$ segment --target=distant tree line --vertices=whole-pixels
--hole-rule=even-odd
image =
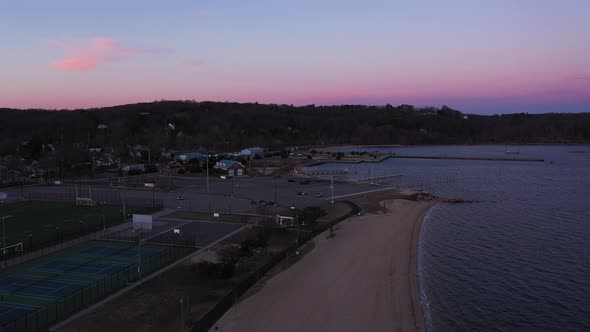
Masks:
[[[446,106],[419,108],[409,105],[364,106],[360,105],[318,106],[312,105],[297,107],[290,105],[275,105],[251,103],[194,102],[186,101],[162,101],[96,109],[65,111],[0,109],[0,156],[20,157],[50,166],[65,162],[74,165],[90,163],[91,157],[86,151],[89,146],[108,147],[115,157],[129,162],[129,144],[137,144],[148,148],[155,161],[162,150],[181,150],[235,151],[248,146],[260,146],[277,151],[296,145],[359,144],[396,144],[415,145],[432,144],[577,143],[590,142],[590,113],[570,114],[529,114],[525,113],[487,116],[462,113]],[[20,163],[16,159],[10,163]]]

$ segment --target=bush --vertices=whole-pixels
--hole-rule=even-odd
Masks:
[[[186,172],[187,171],[191,173],[201,173],[202,171],[202,169],[199,163],[197,162],[198,163],[193,163],[189,164],[186,168]]]
[[[196,269],[200,277],[215,278],[220,277],[221,273],[221,264],[208,261],[198,262]]]
[[[300,221],[303,222],[313,225],[319,218],[325,216],[327,213],[322,208],[315,206],[310,206],[312,207],[307,207],[300,211],[298,216]]]
[[[220,263],[220,270],[219,277],[224,279],[230,278],[234,274],[236,269],[236,265],[241,257],[240,249],[235,247],[227,247],[222,249],[218,256]]]
[[[144,173],[157,173],[158,171],[158,169],[156,165],[152,164],[146,164],[145,167]]]
[[[131,176],[138,175],[142,174],[142,171],[139,169],[130,169],[127,173],[127,175]]]

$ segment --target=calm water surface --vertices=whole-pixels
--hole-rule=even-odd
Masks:
[[[421,188],[442,196],[459,196],[480,201],[472,204],[441,204],[430,211],[422,227],[419,252],[419,276],[421,285],[422,301],[430,331],[590,331],[590,152],[590,146],[524,146],[510,148],[520,150],[520,154],[512,157],[544,158],[545,162],[466,161],[452,160],[392,159],[378,164],[323,165],[319,168],[348,168],[353,179],[402,173],[401,177],[379,180],[379,185]],[[487,156],[505,156],[505,146],[470,146],[459,147],[381,148],[377,149],[407,155]]]

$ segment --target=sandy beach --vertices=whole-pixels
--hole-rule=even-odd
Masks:
[[[436,203],[430,202],[417,202],[400,199],[382,201],[388,212],[381,211],[351,218],[338,225],[335,238],[327,239],[325,233],[315,238],[310,245],[311,250],[295,264],[268,279],[265,284],[256,286],[259,290],[230,309],[218,322],[216,331],[268,332],[283,331],[426,331],[422,308],[420,304],[417,275],[417,246],[421,222],[425,214]]]

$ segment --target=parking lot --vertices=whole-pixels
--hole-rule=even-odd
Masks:
[[[223,179],[216,177],[210,177],[207,191],[207,180],[203,177],[174,176],[171,190],[169,176],[155,176],[157,185],[155,189],[115,189],[110,187],[107,181],[97,181],[92,187],[91,191],[110,191],[112,196],[120,197],[121,201],[125,200],[148,205],[155,199],[162,202],[165,208],[182,211],[231,213],[242,212],[255,212],[258,206],[263,205],[269,201],[276,202],[278,210],[292,206],[301,207],[324,204],[331,199],[332,193],[330,181],[317,179],[311,179],[300,177],[238,177]],[[380,189],[380,186],[362,183],[334,181],[334,197],[338,197]],[[65,185],[57,186],[46,185],[42,186],[31,186],[22,188],[23,195],[27,198],[29,192],[40,192],[57,195],[73,191],[73,185]],[[13,199],[21,197],[21,187],[3,190]],[[183,196],[181,201],[178,196]]]

